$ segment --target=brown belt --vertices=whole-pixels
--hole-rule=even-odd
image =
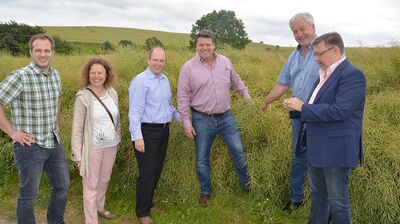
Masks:
[[[192,111],[206,116],[213,117],[218,117],[223,116],[226,112],[230,111],[229,110],[222,113],[217,113],[211,114],[213,113],[207,113],[199,111],[198,111],[192,107],[191,108]]]

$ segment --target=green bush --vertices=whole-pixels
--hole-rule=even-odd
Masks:
[[[112,52],[116,51],[116,49],[114,45],[110,42],[109,41],[105,41],[100,47],[100,52],[103,54],[108,54]]]
[[[10,35],[7,35],[0,39],[0,49],[1,49],[5,52],[9,53],[14,56],[21,54],[21,50],[18,42]]]
[[[55,52],[58,54],[68,55],[74,53],[76,50],[73,44],[67,41],[63,40],[58,36],[53,36],[53,37],[55,44]]]
[[[118,42],[118,45],[122,47],[133,47],[134,45],[134,43],[132,41],[128,40],[122,40]]]
[[[160,47],[164,48],[164,46],[160,40],[155,37],[151,37],[151,38],[146,39],[145,44],[146,49],[149,50],[154,47]]]
[[[13,55],[18,55],[25,54],[30,55],[25,50],[24,45],[28,45],[29,40],[33,35],[41,33],[45,33],[45,31],[42,27],[38,26],[30,26],[26,24],[16,22],[11,20],[10,22],[0,22],[0,50],[8,52]]]

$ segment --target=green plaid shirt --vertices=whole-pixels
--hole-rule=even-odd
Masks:
[[[61,95],[61,84],[59,72],[51,67],[46,76],[39,67],[33,62],[27,66],[13,72],[4,79],[0,84],[0,105],[11,104],[12,122],[15,129],[32,134],[35,138],[36,143],[42,147],[51,149],[55,147],[54,140],[54,136],[58,137],[58,126],[57,122],[58,104],[58,100]]]

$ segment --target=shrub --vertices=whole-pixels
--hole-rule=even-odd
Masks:
[[[0,49],[8,53],[9,53],[14,56],[19,55],[21,52],[21,50],[18,42],[10,35],[7,35],[0,39]]]
[[[146,39],[145,44],[147,50],[149,50],[154,47],[160,47],[164,48],[164,46],[160,40],[153,36],[153,37]]]
[[[42,27],[38,26],[30,26],[26,24],[16,22],[11,20],[10,22],[0,22],[0,37],[0,49],[9,53],[14,56],[24,54],[29,54],[25,49],[27,49],[26,45],[28,45],[29,40],[33,35],[41,33],[45,33],[45,31]]]
[[[55,44],[55,52],[57,52],[59,54],[67,55],[71,54],[75,51],[75,47],[70,42],[63,40],[58,36],[53,36],[53,37]]]
[[[132,41],[128,40],[122,40],[118,42],[118,45],[122,47],[130,47],[134,46],[134,43]]]
[[[116,51],[116,49],[114,45],[110,42],[109,41],[105,41],[100,47],[100,50],[102,54],[108,54],[112,52]]]

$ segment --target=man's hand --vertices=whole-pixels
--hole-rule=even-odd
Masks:
[[[269,105],[271,103],[266,102],[268,101],[263,100],[261,104],[261,107],[262,111],[266,111],[265,110]]]
[[[13,141],[17,142],[23,146],[27,145],[30,146],[35,143],[35,139],[33,135],[23,132],[16,130],[11,123],[7,119],[2,106],[0,104],[0,129],[9,135],[9,136]]]
[[[143,152],[145,152],[145,148],[144,141],[143,139],[138,139],[140,140],[135,140],[134,143],[135,149],[139,152],[145,153]]]
[[[301,112],[302,107],[304,103],[304,102],[297,98],[292,98],[284,100],[283,105],[283,107],[289,111],[294,111],[292,110],[299,111]]]
[[[252,99],[249,93],[247,91],[243,96],[245,104],[249,105],[253,103]]]
[[[193,127],[191,126],[187,126],[189,127],[185,127],[184,130],[185,135],[190,139],[193,140],[195,135],[196,135],[196,133]]]
[[[27,145],[30,146],[35,143],[35,140],[32,134],[30,134],[16,130],[14,130],[10,133],[10,137],[13,141],[17,142],[23,146]]]

